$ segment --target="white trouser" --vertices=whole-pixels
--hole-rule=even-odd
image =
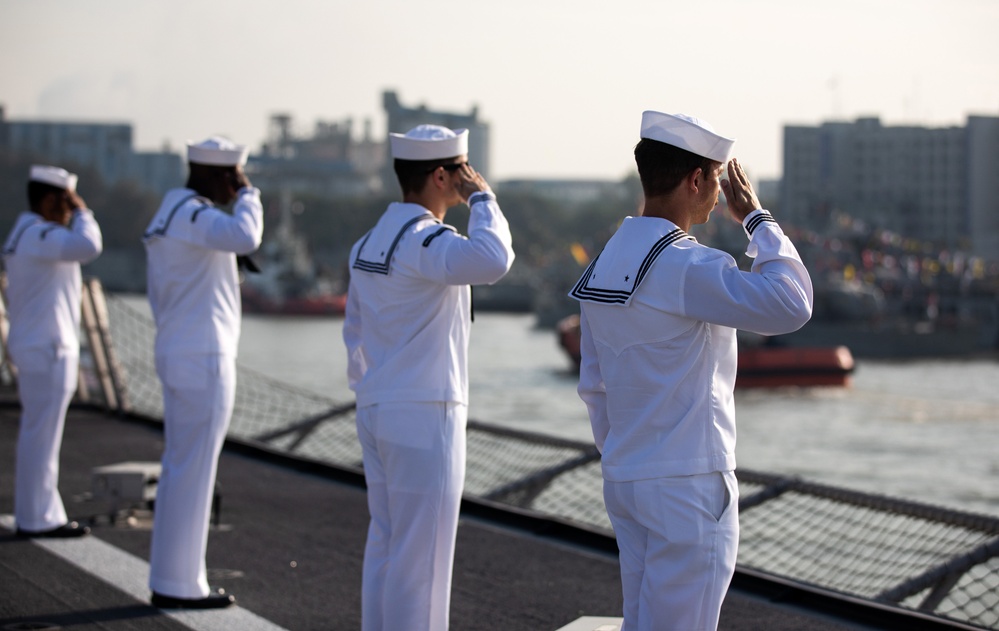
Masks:
[[[203,598],[209,595],[205,561],[211,507],[214,491],[218,459],[233,410],[236,382],[235,359],[224,355],[176,355],[156,358],[157,372],[163,386],[165,443],[156,495],[150,564],[150,588],[159,594],[181,598]]]
[[[738,487],[734,472],[714,473],[700,475],[659,478],[626,482],[604,482],[605,504],[619,544],[624,606],[624,624],[621,631],[714,631],[717,627],[721,606],[734,572],[738,543]]]
[[[364,559],[362,590],[362,631],[444,631],[448,626],[451,581],[457,526],[465,471],[467,406],[454,403],[432,402],[428,403],[384,403],[358,408],[357,427],[362,448],[369,510],[371,516]]]
[[[49,347],[12,350],[11,355],[18,370],[18,390],[22,408],[17,445],[15,478],[15,519],[19,528],[32,531],[48,530],[65,525],[68,520],[58,488],[60,452],[66,413],[77,384],[79,358],[77,349],[70,349]]]

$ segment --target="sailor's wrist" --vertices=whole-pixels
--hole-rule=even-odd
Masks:
[[[477,191],[471,194],[468,199],[468,205],[471,206],[477,203],[485,201],[496,201],[496,197],[492,190],[485,190]]]
[[[770,212],[762,208],[758,208],[749,213],[744,219],[742,223],[747,236],[751,238],[756,229],[766,223],[777,223]]]

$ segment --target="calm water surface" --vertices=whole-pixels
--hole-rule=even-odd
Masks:
[[[852,387],[737,391],[738,466],[801,476],[810,480],[999,516],[999,361],[992,359],[901,361],[859,361]],[[482,421],[579,440],[591,441],[586,409],[575,394],[576,378],[552,331],[533,329],[533,315],[476,314],[470,350],[470,417]],[[276,318],[244,316],[239,363],[272,376],[342,401],[352,399],[345,377],[346,360],[339,319]]]

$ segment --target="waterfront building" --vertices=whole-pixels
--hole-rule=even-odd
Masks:
[[[297,134],[291,114],[279,113],[271,116],[267,138],[258,151],[249,157],[247,170],[254,183],[263,190],[273,190],[292,195],[323,197],[354,197],[394,193],[396,182],[384,137],[373,138],[371,120],[365,120],[359,134],[351,118],[338,121],[317,121],[311,133]],[[187,168],[180,155],[166,148],[158,152],[138,152],[133,147],[133,127],[127,123],[7,120],[0,105],[0,149],[61,165],[94,168],[109,185],[130,179],[152,192],[161,194],[184,179]],[[433,110],[424,105],[408,107],[402,105],[395,91],[385,91],[382,98],[389,131],[403,133],[420,124],[440,124],[454,129],[467,127],[470,135],[469,161],[488,180],[490,176],[490,136],[488,123],[480,120],[477,106],[466,113]]]
[[[159,195],[163,194],[168,190],[181,184],[186,178],[187,167],[181,155],[172,151],[169,145],[165,145],[161,151],[147,151],[133,152],[130,159],[126,177],[131,179],[144,188]]]
[[[999,248],[999,180],[994,176],[999,169],[999,117],[970,116],[963,127],[884,126],[878,118],[861,118],[853,122],[825,122],[818,126],[785,125],[783,143],[783,176],[780,199],[781,217],[802,227],[822,228],[835,213],[844,213],[871,226],[951,249],[960,249],[993,259]]]
[[[4,108],[0,105],[0,148],[10,153],[69,167],[89,167],[95,169],[107,185],[131,180],[151,192],[159,194],[176,185],[183,178],[184,166],[181,156],[165,148],[158,152],[136,152],[133,147],[133,130],[131,124],[63,121],[11,120],[6,119]]]
[[[371,121],[365,120],[360,136],[356,133],[354,121],[349,118],[337,122],[317,121],[311,134],[296,134],[290,114],[274,114],[270,120],[268,136],[259,153],[250,156],[247,168],[254,182],[263,189],[273,189],[296,195],[312,195],[322,197],[352,197],[380,194],[393,195],[397,185],[385,137],[373,138]],[[395,91],[385,91],[382,96],[388,131],[403,133],[420,124],[438,124],[454,129],[469,128],[469,161],[488,181],[490,160],[489,124],[479,119],[477,106],[468,113],[447,112],[429,109],[426,105],[407,107],[401,104]]]
[[[972,241],[974,253],[993,259],[999,258],[999,175],[999,117],[972,116],[968,118],[967,146],[968,178],[968,210],[971,221]]]
[[[626,199],[628,194],[628,188],[624,182],[620,180],[588,179],[512,179],[498,182],[496,189],[498,194],[525,194],[539,197],[558,203],[580,204],[593,202],[603,199]]]
[[[386,158],[386,141],[372,139],[370,121],[365,121],[362,138],[354,139],[354,121],[349,118],[339,122],[317,121],[311,135],[297,135],[293,128],[293,119],[288,113],[271,115],[267,139],[258,153],[251,155],[248,161],[247,170],[255,185],[264,190],[281,191],[285,194],[321,197],[359,197],[381,192],[383,188],[382,171]]]

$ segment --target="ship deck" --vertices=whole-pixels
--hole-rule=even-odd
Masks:
[[[150,538],[148,514],[142,506],[121,507],[113,524],[109,517],[114,507],[91,497],[93,468],[126,461],[157,461],[163,443],[159,425],[86,408],[70,409],[62,450],[60,487],[71,518],[93,519],[93,534],[85,539],[61,542],[19,539],[11,533],[13,502],[12,472],[19,412],[14,394],[5,392],[0,410],[0,543],[0,629],[72,628],[77,629],[356,629],[360,627],[360,587],[367,514],[363,484],[353,473],[295,467],[228,444],[221,457],[219,472],[220,497],[219,524],[211,529],[208,553],[209,581],[237,595],[239,607],[217,612],[164,612],[149,606],[146,584]],[[489,511],[467,510],[460,523],[452,593],[451,628],[463,630],[524,629],[544,631],[565,628],[582,617],[619,617],[621,602],[616,555],[536,527],[519,527],[516,518],[493,519]],[[780,587],[761,588],[739,575],[723,607],[720,628],[727,631],[756,629],[828,631],[891,628],[898,620],[861,619],[846,604],[818,607]]]

